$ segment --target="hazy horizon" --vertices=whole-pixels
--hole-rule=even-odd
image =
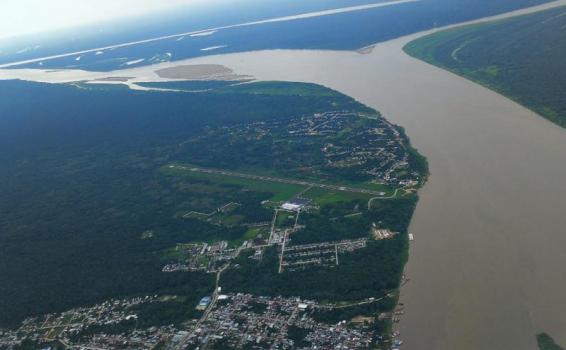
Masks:
[[[156,11],[161,12],[177,6],[205,4],[209,5],[212,1],[198,0],[166,0],[157,2],[153,0],[122,0],[118,1],[104,0],[52,0],[48,1],[36,0],[6,0],[0,7],[2,15],[0,17],[0,39],[16,37],[28,34],[50,31],[106,21],[148,14]]]

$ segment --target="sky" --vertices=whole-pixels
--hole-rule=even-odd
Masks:
[[[163,10],[175,6],[188,4],[199,5],[210,2],[212,0],[0,0],[0,39],[24,34],[69,27],[106,20],[138,15]]]

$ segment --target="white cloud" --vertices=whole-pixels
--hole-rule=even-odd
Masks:
[[[100,21],[164,10],[170,7],[187,4],[201,4],[211,2],[206,0],[0,0],[0,38],[13,36],[26,33],[30,33],[73,26]]]

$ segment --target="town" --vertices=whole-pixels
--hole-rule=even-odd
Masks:
[[[151,296],[120,300],[112,300],[86,308],[77,308],[58,314],[52,314],[25,320],[19,329],[11,331],[0,331],[0,349],[13,349],[26,343],[42,344],[46,350],[52,348],[79,349],[211,349],[221,345],[225,348],[242,349],[262,348],[289,349],[359,349],[381,344],[385,348],[395,348],[402,344],[397,331],[393,341],[384,338],[375,332],[371,325],[378,319],[391,318],[403,311],[379,314],[375,319],[366,317],[350,322],[343,320],[332,323],[320,321],[323,313],[349,306],[342,305],[324,304],[298,298],[269,297],[238,293],[222,294],[218,293],[213,297],[204,297],[196,307],[203,312],[202,318],[187,321],[181,325],[169,325],[157,327],[140,328],[136,326],[138,316],[134,307],[144,304],[164,302],[159,297]],[[369,298],[354,305],[370,305],[381,299]],[[392,298],[392,294],[382,298]]]
[[[213,307],[206,317],[193,326],[193,330],[188,332],[186,337],[178,340],[184,347],[193,345],[203,349],[214,343],[221,343],[228,348],[252,348],[301,349],[343,349],[366,348],[372,344],[374,333],[369,326],[348,327],[344,320],[332,325],[316,321],[312,315],[313,311],[324,307],[313,301],[303,300],[299,298],[264,297],[238,293],[239,294],[219,295],[217,305]]]
[[[393,201],[412,192],[420,183],[422,175],[410,163],[411,153],[400,130],[377,115],[342,110],[274,120],[207,128],[205,132],[180,144],[182,151],[196,155],[190,164],[176,163],[163,167],[174,176],[193,176],[195,180],[181,187],[193,195],[186,210],[175,214],[175,220],[197,226],[203,224],[223,232],[232,230],[245,233],[240,237],[185,240],[157,253],[161,256],[161,271],[165,276],[199,275],[216,282],[211,290],[187,297],[171,294],[147,295],[121,300],[112,299],[95,305],[27,319],[15,330],[0,330],[0,349],[16,349],[27,344],[55,349],[206,349],[224,348],[245,349],[346,349],[363,348],[396,349],[402,344],[399,333],[392,333],[388,326],[399,321],[403,306],[394,306],[397,299],[396,288],[384,288],[373,294],[371,288],[358,299],[310,300],[293,293],[258,295],[233,288],[222,292],[223,277],[237,274],[242,265],[259,266],[265,261],[273,262],[275,276],[325,270],[337,272],[352,253],[368,249],[378,243],[393,242],[400,233],[392,229],[391,223],[382,224],[378,201]],[[263,194],[255,196],[252,192],[257,182],[265,185],[280,184],[285,195],[276,200]],[[305,232],[327,224],[334,225],[340,222],[346,226],[330,239],[325,233],[305,238]],[[181,317],[169,321],[170,309],[160,307],[179,299],[173,307],[181,308]],[[166,322],[147,322],[144,311],[154,308]],[[149,226],[139,237],[145,241],[154,240],[160,233]],[[234,162],[259,164],[256,171],[234,167]],[[279,157],[266,158],[261,148],[268,148]],[[251,208],[262,213],[248,219]],[[245,182],[243,186],[231,184],[230,179]],[[239,143],[255,145],[251,147],[230,146]],[[262,173],[262,168],[276,170],[270,173]],[[335,197],[330,201],[320,200],[330,195]],[[205,147],[212,152],[196,152]]]
[[[174,328],[170,326],[162,327],[152,327],[148,329],[140,330],[133,328],[125,334],[106,334],[111,329],[126,324],[135,324],[138,317],[133,309],[137,306],[144,304],[159,302],[157,296],[146,296],[137,298],[118,300],[112,299],[97,305],[69,310],[60,314],[48,314],[41,317],[29,318],[24,321],[18,330],[0,331],[0,349],[11,349],[26,343],[38,344],[52,344],[64,348],[72,349],[99,348],[151,349],[167,339]]]
[[[239,247],[231,247],[227,241],[219,241],[211,244],[204,242],[200,243],[178,244],[175,249],[177,250],[177,260],[170,262],[163,266],[162,272],[191,271],[203,271],[209,273],[216,273],[223,267],[239,256],[242,251],[250,249],[255,253],[249,257],[260,261],[264,249],[271,246],[277,246],[280,252],[279,269],[280,274],[283,270],[292,271],[317,266],[334,266],[339,264],[339,255],[364,248],[369,239],[378,240],[393,238],[397,233],[383,228],[379,228],[374,222],[366,237],[348,240],[293,245],[292,235],[300,233],[304,226],[299,224],[299,218],[302,211],[308,211],[314,208],[309,199],[297,197],[283,203],[279,208],[275,208],[272,223],[262,223],[270,226],[268,238],[260,235],[250,240],[245,240]],[[225,212],[225,207],[237,205],[234,203],[230,203],[205,216],[209,220],[217,213]],[[282,215],[286,215],[287,224],[277,224]],[[185,215],[197,215],[194,211]]]
[[[203,172],[216,170],[211,168],[225,168],[226,175],[239,176],[254,176],[261,180],[261,174],[234,173],[233,163],[238,158],[243,164],[251,163],[289,175],[296,180],[282,179],[288,181],[297,181],[314,178],[328,185],[328,181],[355,179],[360,182],[398,186],[416,186],[421,179],[422,174],[410,167],[411,152],[407,148],[403,135],[395,126],[377,115],[370,115],[360,112],[341,110],[268,121],[261,121],[207,129],[205,134],[188,140],[182,144],[185,152],[195,154],[192,160],[192,164],[200,167]],[[260,153],[261,149],[270,149],[273,157],[266,158]],[[205,147],[210,151],[205,154],[197,151]],[[254,143],[254,147],[238,147],[240,145]],[[198,167],[193,167],[192,171],[198,171]]]
[[[315,317],[318,313],[339,308],[376,303],[385,298],[395,298],[394,294],[378,296],[356,302],[351,305],[320,303],[299,298],[270,297],[239,293],[222,294],[221,276],[243,251],[253,251],[248,258],[252,260],[261,261],[264,249],[275,246],[279,253],[279,273],[296,271],[317,267],[332,267],[340,264],[340,256],[366,247],[369,240],[386,240],[394,237],[398,234],[374,224],[364,237],[334,241],[303,244],[293,244],[293,236],[305,228],[299,224],[300,213],[318,209],[308,198],[295,197],[274,208],[273,220],[259,226],[266,236],[259,235],[235,247],[226,241],[177,244],[177,259],[164,265],[162,271],[166,273],[185,271],[216,274],[216,286],[211,296],[203,296],[194,309],[202,314],[199,319],[191,319],[180,325],[171,324],[138,329],[137,307],[149,304],[158,304],[166,301],[168,297],[149,296],[122,300],[111,300],[91,307],[74,309],[58,314],[26,319],[18,330],[0,332],[0,349],[12,349],[26,341],[44,344],[57,344],[69,349],[153,349],[158,347],[167,349],[210,348],[217,343],[229,348],[337,349],[367,348],[372,344],[384,344],[386,349],[401,345],[402,341],[398,339],[391,340],[374,331],[371,325],[376,319],[361,316],[362,323],[344,319],[334,323],[322,322]],[[230,203],[202,217],[208,219],[238,205]],[[379,314],[379,319],[388,318],[393,322],[397,322],[400,311]],[[201,215],[191,211],[190,216]]]

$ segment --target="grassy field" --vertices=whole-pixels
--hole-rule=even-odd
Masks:
[[[281,229],[286,228],[292,227],[294,225],[296,213],[282,210],[279,210],[277,214],[276,223],[276,227]]]
[[[176,175],[180,175],[196,179],[204,179],[216,183],[221,183],[241,186],[256,191],[273,192],[274,196],[269,199],[275,202],[288,200],[305,190],[305,186],[260,180],[248,179],[236,176],[231,176],[218,174],[202,173],[188,170],[174,169],[168,167],[164,167],[160,170],[167,174]],[[396,188],[387,185],[367,182],[343,181],[326,181],[314,178],[301,179],[302,180],[317,183],[343,186],[384,192],[386,197],[394,194]],[[307,192],[312,193],[307,198],[316,199],[311,196],[327,196],[330,201],[348,200],[362,198],[368,199],[372,197],[368,195],[355,193],[334,191],[327,190],[320,188],[312,188]],[[281,174],[275,171],[252,169],[246,169],[241,171],[241,173],[266,176],[277,177]]]
[[[254,180],[238,177],[215,174],[203,173],[165,168],[161,171],[172,174],[185,176],[190,178],[199,179],[204,179],[213,183],[220,184],[227,184],[239,186],[255,191],[264,192],[270,192],[274,194],[269,200],[276,202],[285,201],[291,199],[297,194],[304,190],[304,186],[274,182]]]
[[[195,172],[165,167],[161,170],[167,174],[178,175],[194,179],[206,180],[219,185],[224,184],[240,186],[250,190],[264,192],[270,192],[274,195],[269,199],[274,202],[282,202],[290,199],[300,194],[302,196],[313,200],[313,202],[320,206],[332,203],[360,200],[367,201],[374,196],[368,194],[343,191],[334,191],[315,187],[308,189],[304,186],[259,180],[249,179],[233,176]],[[365,188],[377,191],[383,191],[386,197],[393,195],[396,190],[390,186],[370,183],[356,183],[352,182],[344,185],[361,188]],[[276,172],[263,175],[276,176]]]
[[[251,228],[249,229],[248,229],[243,237],[244,240],[251,240],[255,238],[261,233],[267,232],[266,231],[266,230],[262,228]]]
[[[312,188],[304,193],[304,197],[312,199],[315,203],[321,206],[332,203],[341,202],[345,202],[360,199],[365,201],[369,200],[372,196],[367,194],[346,192],[342,191],[329,191],[324,189],[318,188]]]
[[[555,343],[553,339],[547,334],[546,333],[542,333],[537,335],[537,340],[538,346],[540,350],[563,350],[563,348]]]
[[[436,33],[410,42],[404,49],[410,55],[463,76],[481,84],[514,100],[559,125],[566,128],[566,58],[566,42],[565,38],[566,18],[566,6],[509,19],[482,24],[472,25]]]

